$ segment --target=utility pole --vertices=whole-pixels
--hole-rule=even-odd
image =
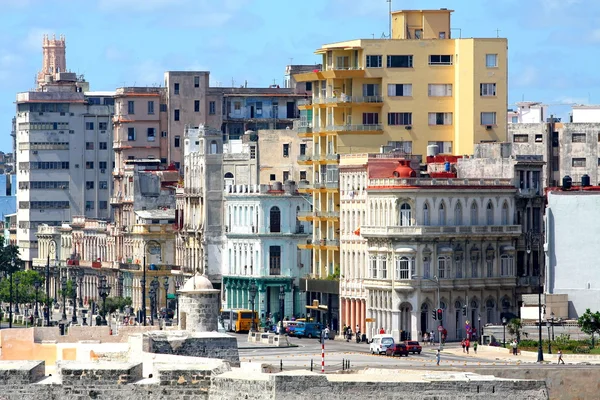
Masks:
[[[388,14],[389,22],[389,39],[392,39],[392,4],[392,0],[385,0],[388,2],[389,6],[389,16]]]

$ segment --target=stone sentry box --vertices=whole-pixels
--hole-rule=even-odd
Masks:
[[[191,332],[210,332],[218,330],[218,319],[220,308],[220,291],[213,288],[212,283],[204,276],[198,273],[187,280],[183,287],[179,291],[179,313],[178,317],[179,325],[179,329]]]

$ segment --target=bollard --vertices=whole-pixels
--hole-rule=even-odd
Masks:
[[[342,369],[344,372],[346,363],[345,359],[342,359]]]
[[[280,360],[280,373],[283,369],[283,360]]]
[[[311,359],[310,366],[310,370],[312,373],[313,369],[313,359]]]

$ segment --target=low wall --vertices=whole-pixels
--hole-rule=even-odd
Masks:
[[[172,331],[168,332],[160,331],[156,331],[143,334],[143,351],[151,353],[162,354],[168,354],[184,356],[211,358],[223,360],[228,362],[233,366],[239,366],[240,364],[237,340],[235,337],[220,333],[215,332],[199,333],[192,333],[184,331]]]
[[[126,343],[129,335],[157,330],[157,326],[123,326],[118,328],[118,334],[110,335],[110,327],[106,326],[73,326],[67,329],[67,335],[61,336],[58,327],[38,327],[30,328],[33,332],[34,341],[39,343],[45,341],[56,341],[56,343],[71,343],[83,340],[93,340],[110,343]]]

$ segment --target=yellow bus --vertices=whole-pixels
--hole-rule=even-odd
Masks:
[[[250,331],[252,324],[252,310],[232,309],[222,309],[220,315],[222,321],[223,327],[226,331],[231,332],[235,332]],[[255,327],[258,328],[259,322],[258,318],[258,314],[255,310],[254,315],[254,319]]]

